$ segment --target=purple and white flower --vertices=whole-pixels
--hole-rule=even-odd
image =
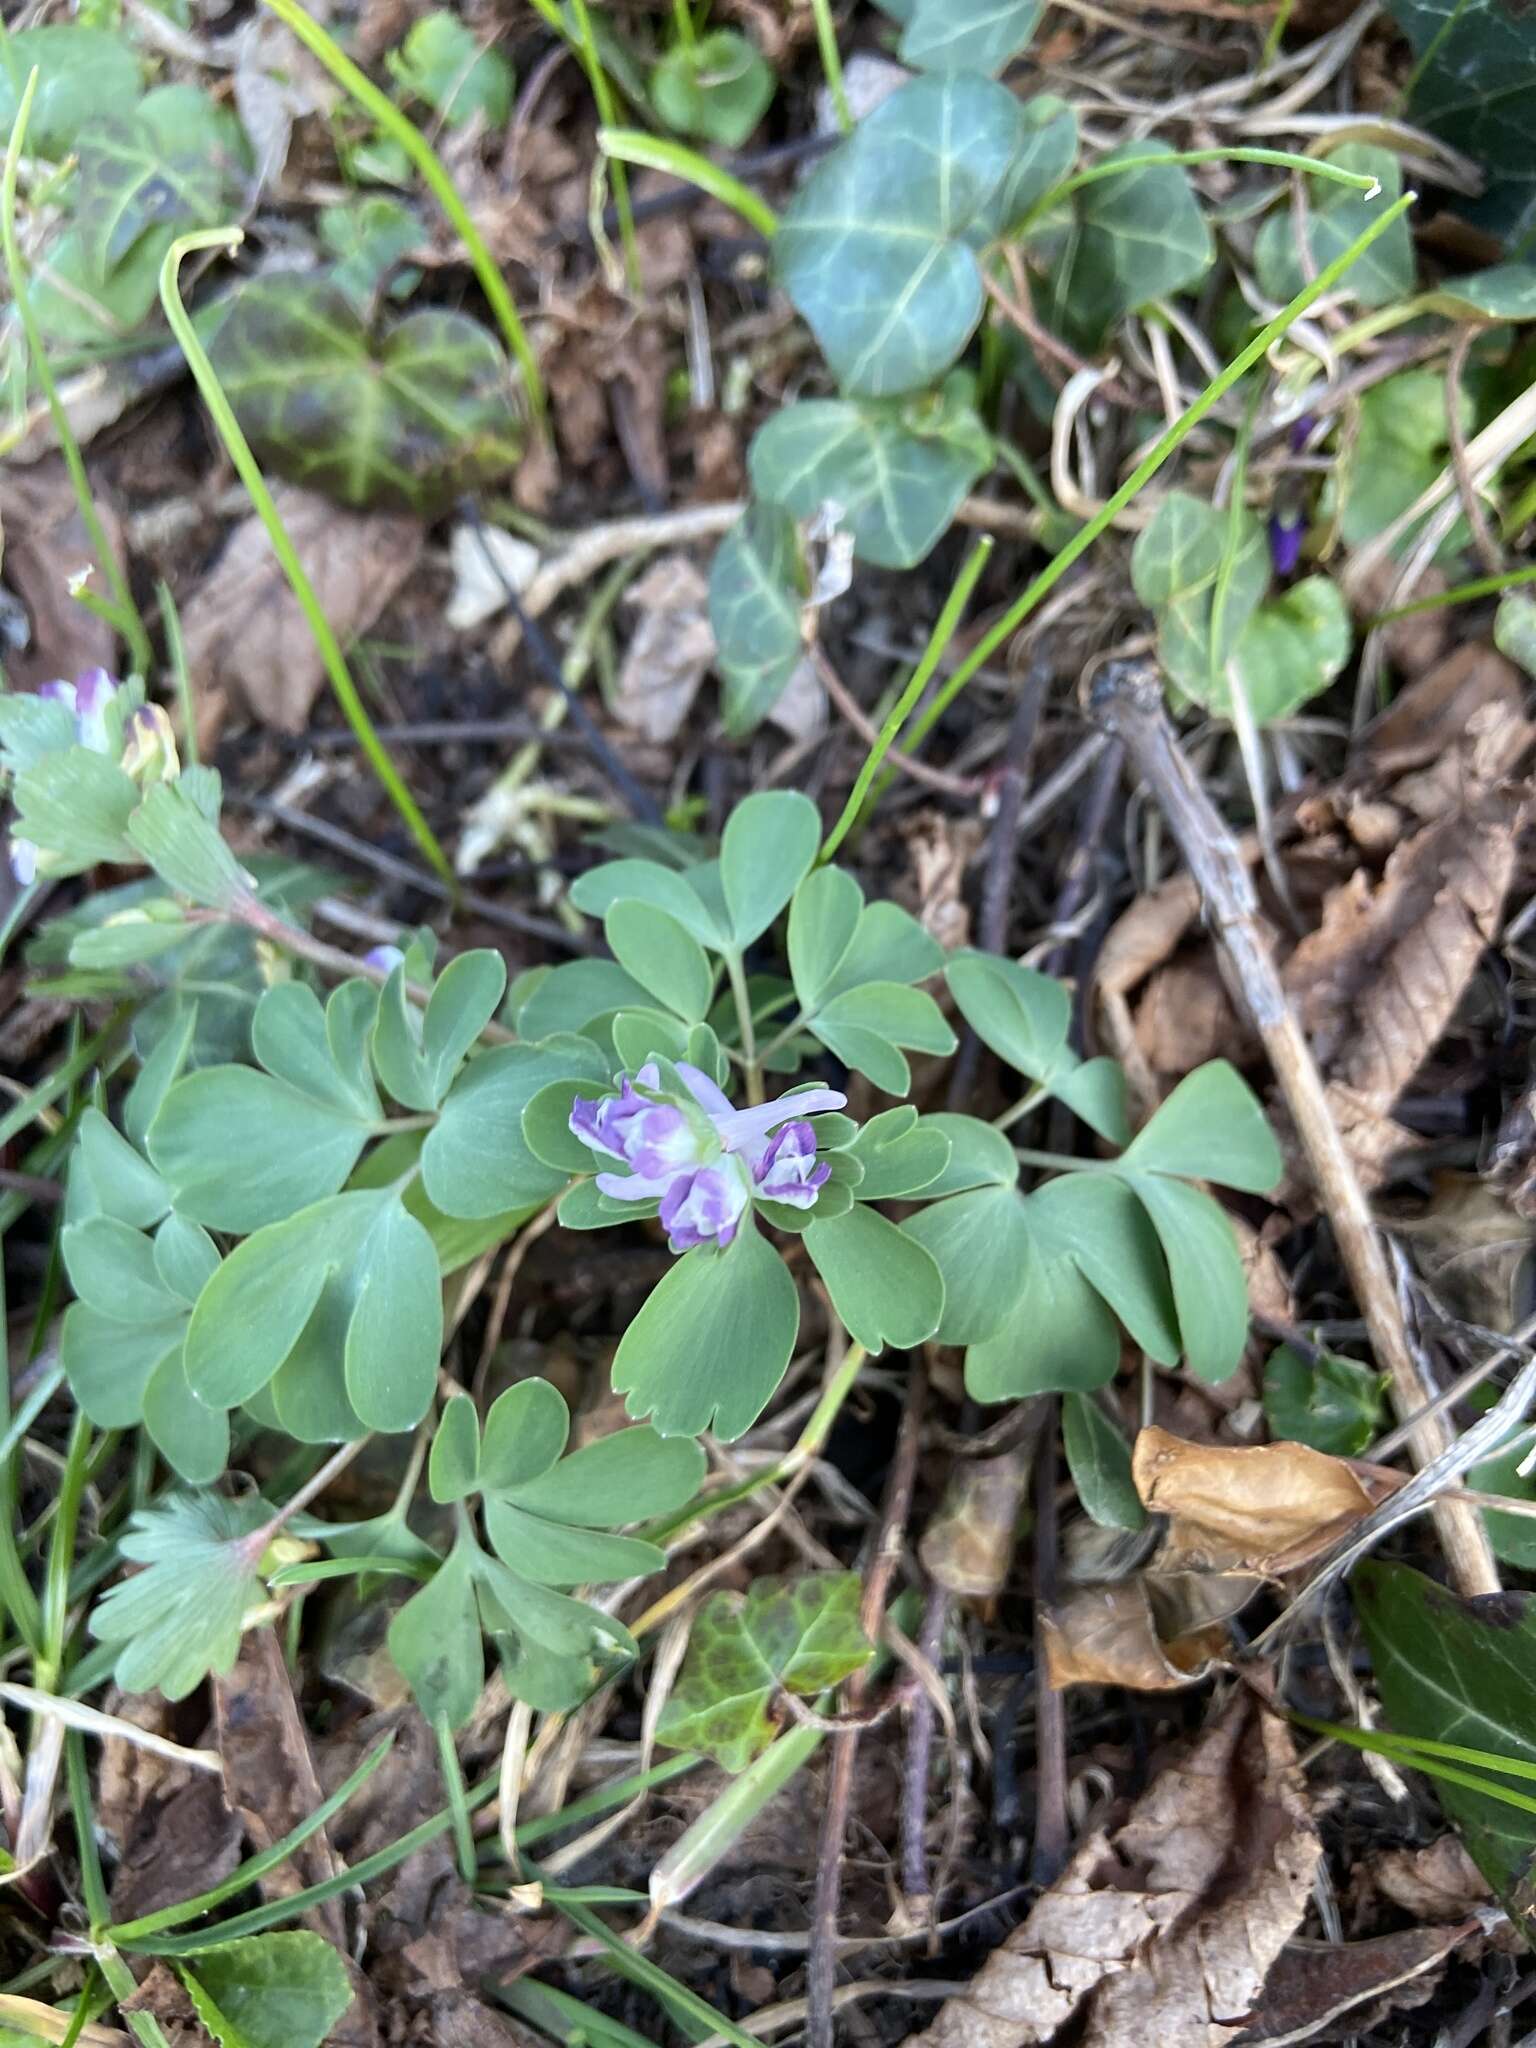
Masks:
[[[41,686],[37,694],[42,698],[64,704],[75,717],[77,742],[94,752],[104,754],[110,750],[105,716],[119,686],[104,669],[98,667],[83,672],[74,683],[59,678]]]
[[[401,948],[392,944],[382,943],[371,947],[363,956],[364,964],[377,972],[388,975],[404,963],[405,954]]]
[[[679,1103],[660,1094],[661,1072],[653,1062],[622,1081],[619,1095],[596,1099],[578,1098],[572,1105],[569,1128],[590,1149],[630,1169],[623,1173],[606,1169],[595,1176],[598,1191],[618,1201],[658,1201],[671,1248],[678,1253],[710,1241],[722,1249],[731,1243],[754,1196],[809,1210],[830,1176],[830,1165],[816,1163],[816,1136],[808,1117],[842,1108],[847,1098],[837,1090],[813,1088],[761,1105],[737,1110],[714,1081],[695,1066],[679,1061],[674,1068],[690,1099]]]
[[[21,836],[11,836],[8,846],[8,861],[13,876],[17,883],[24,887],[29,885],[37,878],[39,847],[33,842]]]

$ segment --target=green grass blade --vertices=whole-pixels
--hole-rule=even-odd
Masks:
[[[1536,1763],[1436,1739],[1404,1735],[1390,1730],[1364,1730],[1321,1720],[1293,1712],[1289,1718],[1313,1732],[1351,1743],[1357,1747],[1391,1753],[1401,1760],[1416,1762],[1420,1755],[1475,1765],[1478,1769],[1536,1781]]]
[[[556,1896],[551,1899],[555,1909],[606,1949],[616,1973],[646,1992],[669,2013],[685,2016],[740,2048],[761,2048],[761,2043],[656,1964],[627,1945],[590,1908]]]
[[[521,367],[535,421],[543,428],[546,414],[546,398],[538,362],[503,277],[468,212],[439,156],[419,129],[355,63],[296,0],[262,0],[410,158],[463,242],[479,284],[497,319],[510,352]]]
[[[1178,449],[1192,430],[1265,355],[1270,347],[1316,300],[1331,290],[1349,268],[1417,199],[1411,190],[1383,211],[1378,219],[1308,283],[1212,380],[1099,510],[1046,565],[1004,615],[981,638],[945,685],[943,701],[946,705],[1014,634],[1036,607]]]
[[[735,211],[768,240],[778,232],[778,217],[765,200],[729,172],[683,144],[639,130],[604,127],[598,130],[598,146],[611,158],[640,167],[653,168],[686,181]]]
[[[1420,598],[1374,616],[1368,621],[1370,628],[1376,628],[1401,618],[1498,594],[1502,591],[1536,581],[1536,564],[1529,564],[1523,567],[1473,580],[1438,593]]]
[[[181,300],[178,281],[181,262],[193,251],[215,248],[231,250],[244,238],[240,229],[209,229],[180,237],[167,251],[160,273],[160,297],[168,319],[218,433],[242,481],[311,630],[339,704],[377,776],[427,859],[441,878],[455,888],[458,884],[450,862],[376,731],[347,666],[342,650],[289,536],[260,469]],[[286,7],[288,0],[268,0],[268,4]]]

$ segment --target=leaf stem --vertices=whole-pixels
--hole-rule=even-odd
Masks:
[[[1352,172],[1321,159],[1292,152],[1261,147],[1235,147],[1147,153],[1138,157],[1103,161],[1076,172],[1048,191],[1026,217],[1026,225],[1079,189],[1101,180],[1155,166],[1237,161],[1271,165],[1361,189],[1370,198],[1380,190],[1379,181],[1368,174]]]
[[[295,0],[263,0],[348,92],[407,153],[463,242],[471,265],[513,355],[521,369],[535,421],[542,433],[546,418],[546,397],[538,362],[504,279],[437,153],[418,128],[346,54],[321,25]]]
[[[692,16],[690,0],[673,0],[674,19],[679,46],[690,51],[697,46],[697,36]]]
[[[1404,604],[1373,617],[1367,622],[1372,629],[1404,617],[1497,594],[1502,591],[1536,581],[1536,562],[1519,568],[1474,580]]]
[[[770,241],[778,231],[778,217],[765,200],[728,171],[683,144],[639,130],[604,126],[598,130],[598,145],[609,157],[624,163],[659,170],[685,180],[733,210]]]
[[[1050,1170],[1071,1171],[1104,1171],[1106,1162],[1060,1154],[1044,1150],[1016,1147],[1015,1154],[1021,1164]]]
[[[749,1105],[759,1106],[764,1100],[762,1067],[757,1054],[755,1026],[742,956],[739,950],[729,950],[723,955],[738,1021]]]
[[[249,1536],[242,1540],[242,1547],[258,1558],[287,1523],[319,1496],[360,1453],[372,1439],[371,1431],[341,1446],[299,1489],[285,1505]]]
[[[909,680],[892,705],[860,769],[840,815],[821,847],[817,865],[829,862],[858,817],[880,765],[928,685],[954,635],[976,583],[986,565],[994,544],[992,535],[980,535],[965,560],[944,603],[922,655]]]
[[[197,231],[177,239],[168,250],[161,267],[159,289],[163,307],[217,431],[265,529],[273,549],[307,621],[343,713],[379,779],[431,865],[445,882],[456,888],[458,882],[448,858],[376,732],[348,668],[339,643],[287,531],[261,471],[179,295],[179,269],[184,258],[196,250],[218,248],[232,252],[244,239],[238,227]],[[290,0],[265,0],[283,12]]]
[[[0,238],[9,285],[26,340],[29,359],[43,390],[60,450],[92,548],[114,597],[108,617],[127,642],[134,669],[147,679],[153,663],[148,633],[97,512],[81,451],[48,363],[45,343],[31,305],[26,266],[17,240],[15,212],[17,177],[29,119],[40,79],[40,67],[32,66],[9,135],[0,182]]]
[[[853,131],[854,122],[846,90],[829,0],[812,0],[820,60],[838,122],[845,136]]]
[[[1049,1096],[1049,1090],[1043,1083],[1030,1090],[992,1120],[992,1127],[1005,1133],[1031,1112]]]
[[[585,0],[568,0],[577,26],[576,46],[588,78],[602,128],[612,128],[617,124],[618,110],[609,81],[603,67]],[[612,177],[614,204],[617,212],[626,270],[631,289],[638,293],[641,287],[640,263],[627,174],[621,162],[615,164]]]
[[[1415,203],[1417,194],[1408,190],[1317,275],[1227,364],[1162,436],[1125,481],[1036,576],[1006,613],[983,635],[948,680],[942,697],[946,705],[1012,635],[1068,570],[1088,550],[1182,444],[1189,434],[1305,311],[1332,288],[1364,251]]]

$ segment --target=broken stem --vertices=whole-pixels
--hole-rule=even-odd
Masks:
[[[1230,984],[1261,1038],[1295,1124],[1378,1360],[1389,1375],[1395,1405],[1405,1419],[1416,1416],[1409,1441],[1416,1464],[1427,1465],[1445,1453],[1452,1441],[1443,1416],[1427,1411],[1435,1390],[1426,1383],[1405,1331],[1392,1276],[1361,1184],[1328,1105],[1321,1075],[1285,993],[1258,916],[1257,900],[1233,835],[1181,754],[1164,709],[1158,671],[1148,663],[1116,660],[1105,665],[1094,682],[1090,708],[1100,723],[1125,743],[1140,778],[1155,796],[1199,890]],[[1499,1573],[1481,1521],[1473,1507],[1461,1500],[1438,1499],[1432,1510],[1456,1588],[1467,1597],[1500,1591]]]

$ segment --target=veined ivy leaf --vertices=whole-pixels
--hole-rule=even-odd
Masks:
[[[767,714],[789,683],[805,653],[801,621],[804,578],[799,539],[793,518],[779,506],[753,503],[716,550],[709,580],[709,620],[716,639],[716,664],[723,686],[725,726],[733,736],[747,732]]]
[[[753,487],[759,498],[784,505],[797,519],[810,519],[825,501],[838,504],[841,522],[852,534],[855,556],[883,568],[911,568],[923,560],[947,529],[962,498],[992,463],[992,441],[973,408],[973,379],[953,371],[938,396],[898,401],[827,399],[801,401],[777,411],[755,437],[748,457]]]
[[[408,254],[422,248],[429,238],[421,219],[402,200],[376,193],[320,209],[315,220],[322,246],[335,258],[329,273],[334,283],[362,308],[370,304],[386,276],[390,276],[389,297],[397,300],[407,298],[420,281],[421,271],[401,264]]]
[[[1384,1376],[1351,1359],[1325,1352],[1312,1359],[1284,1344],[1271,1353],[1264,1370],[1263,1405],[1273,1438],[1297,1441],[1335,1457],[1361,1456],[1379,1430],[1386,1381]],[[1469,1483],[1490,1491],[1508,1491],[1473,1477]]]
[[[435,308],[411,314],[376,338],[366,329],[357,307],[341,288],[324,277],[269,276],[241,285],[208,351],[243,429],[259,454],[280,474],[353,506],[394,505],[422,513],[438,509],[460,493],[504,476],[522,451],[512,369],[495,337],[467,316]]]
[[[1270,577],[1269,553],[1262,526],[1245,508],[1237,517],[1237,546],[1226,571],[1219,644],[1213,645],[1214,608],[1231,526],[1229,513],[1180,490],[1168,493],[1132,548],[1131,573],[1136,593],[1158,616],[1158,656],[1171,681],[1190,700],[1207,705],[1226,684],[1226,671],[1247,625],[1266,594]]]
[[[1333,488],[1341,495],[1338,511],[1341,534],[1350,547],[1362,546],[1395,520],[1444,471],[1449,451],[1446,378],[1433,370],[1405,370],[1366,391],[1360,399],[1358,430],[1348,459],[1324,496],[1325,510],[1334,502]],[[1448,560],[1468,544],[1465,520],[1458,520],[1436,553],[1436,560]],[[1455,394],[1464,434],[1471,430],[1473,408],[1463,385]],[[1394,544],[1399,556],[1411,546],[1419,526],[1416,522]]]
[[[304,1931],[284,1931],[237,1940],[204,1949],[178,1968],[200,2021],[222,2048],[319,2048],[353,2000],[346,1967],[335,1948],[321,1934]]]
[[[798,1326],[798,1296],[782,1259],[747,1218],[727,1251],[701,1247],[680,1257],[649,1296],[625,1332],[612,1364],[612,1388],[626,1397],[629,1414],[650,1418],[661,1435],[697,1436],[710,1427],[727,1442],[741,1435],[756,1420],[784,1376]]]
[[[150,92],[131,111],[119,110],[93,123],[81,139],[74,216],[87,256],[105,279],[152,228],[172,231],[216,224],[226,213],[250,158],[238,120],[195,87],[173,83]],[[163,257],[164,237],[156,245]]]
[[[498,49],[485,47],[454,10],[434,9],[413,22],[398,50],[386,53],[386,66],[402,92],[427,103],[454,128],[480,114],[489,128],[502,128],[509,118],[515,81],[512,67]]]
[[[773,249],[777,277],[813,330],[844,394],[852,398],[890,396],[929,385],[958,358],[979,321],[985,295],[975,251],[998,229],[997,202],[1024,140],[1024,118],[1015,96],[993,81],[964,73],[915,80],[884,100],[809,178],[784,213]]]
[[[650,77],[650,99],[659,119],[675,132],[700,138],[732,150],[742,148],[773,99],[777,81],[771,68],[750,41],[738,31],[722,28],[702,35],[691,45],[677,44],[660,59]]]
[[[1078,149],[1078,123],[1075,108],[1050,93],[1036,93],[1022,103],[1023,133],[1020,149],[1002,188],[995,212],[1000,231],[1006,234],[1025,219],[1071,171]]]
[[[1150,301],[1193,286],[1203,278],[1214,260],[1215,245],[1188,175],[1181,165],[1145,163],[1139,168],[1095,180],[1072,194],[1066,212],[1041,222],[1031,233],[1028,248],[1049,273],[1039,301],[1051,324],[1082,349],[1095,350],[1118,319]],[[1104,154],[1100,164],[1172,154],[1168,144],[1145,138]]]
[[[1459,319],[1476,318],[1491,322],[1536,320],[1536,262],[1510,262],[1465,276],[1444,279],[1428,297],[1435,310]]]
[[[1362,189],[1323,179],[1307,180],[1306,241],[1311,267],[1304,265],[1298,247],[1301,227],[1292,208],[1271,214],[1260,227],[1254,246],[1254,266],[1261,287],[1269,297],[1284,302],[1302,290],[1308,278],[1343,254],[1402,193],[1400,163],[1391,152],[1365,143],[1345,142],[1326,154],[1325,160],[1342,169],[1375,178],[1382,190],[1369,199]],[[1414,251],[1407,217],[1399,217],[1346,271],[1337,289],[1369,307],[1385,306],[1408,296],[1414,285]]]
[[[745,1595],[718,1591],[705,1602],[694,1622],[682,1671],[658,1723],[658,1739],[674,1748],[703,1750],[731,1772],[740,1771],[770,1743],[778,1729],[771,1707],[778,1689],[811,1698],[865,1666],[874,1653],[858,1622],[863,1583],[855,1572],[757,1579]]]
[[[236,1661],[246,1613],[260,1601],[264,1590],[255,1559],[243,1542],[267,1520],[268,1511],[259,1500],[227,1500],[212,1494],[177,1495],[134,1513],[119,1545],[124,1558],[147,1568],[109,1588],[91,1612],[91,1633],[106,1644],[120,1646],[114,1667],[116,1682],[127,1692],[159,1691],[170,1701],[185,1697],[209,1672],[226,1673]]]
[[[1482,164],[1488,173],[1488,186],[1480,198],[1458,201],[1458,210],[1518,251],[1528,250],[1536,227],[1536,48],[1517,0],[1388,0],[1387,11],[1411,40],[1417,62],[1409,85],[1409,116]]]
[[[839,1317],[855,1340],[875,1356],[887,1346],[907,1349],[933,1336],[940,1327],[945,1304],[945,1286],[938,1266],[908,1228],[895,1224],[858,1201],[841,1215],[826,1221],[818,1214],[804,1232],[805,1247],[825,1283]]]
[[[97,120],[113,116],[137,99],[141,77],[140,58],[127,34],[70,20],[8,32],[0,43],[0,132],[10,134],[30,72],[36,66],[40,74],[25,141],[28,154],[55,160],[66,155]]]
[[[1043,11],[1043,0],[914,0],[898,50],[902,61],[916,69],[934,72],[976,72],[994,76],[1029,43]]]
[[[1531,1704],[1536,1695],[1536,1595],[1514,1591],[1479,1600],[1465,1600],[1408,1567],[1367,1559],[1355,1568],[1352,1583],[1355,1606],[1367,1639],[1389,1728],[1404,1734],[1486,1750],[1528,1765],[1536,1764],[1536,1727]],[[1435,1794],[1462,1832],[1469,1853],[1520,1924],[1530,1924],[1530,1866],[1536,1847],[1536,1817],[1457,1784],[1436,1777]]]

